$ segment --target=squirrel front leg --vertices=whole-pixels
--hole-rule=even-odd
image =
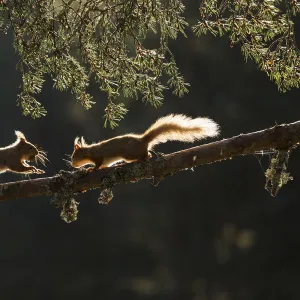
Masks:
[[[99,170],[102,165],[103,161],[103,157],[102,157],[98,158],[99,159],[93,161],[94,165],[95,166],[87,168],[88,173],[89,172]]]
[[[9,169],[14,172],[21,173],[31,173],[42,174],[46,173],[44,171],[33,166],[27,165],[24,161],[24,163],[21,162],[17,164],[12,165],[14,166],[9,166]]]

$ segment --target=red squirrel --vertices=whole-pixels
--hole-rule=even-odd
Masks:
[[[15,131],[16,137],[17,135],[17,140],[12,144],[6,147],[0,149],[0,173],[7,171],[11,171],[17,173],[23,173],[27,174],[32,173],[41,174],[46,173],[42,170],[38,169],[35,167],[27,164],[27,161],[33,161],[37,162],[38,161],[45,165],[45,161],[49,161],[48,160],[44,151],[40,150],[33,144],[27,141],[23,133],[19,131]]]
[[[74,150],[71,157],[71,165],[76,168],[89,164],[94,164],[94,170],[107,167],[122,159],[126,162],[132,162],[138,160],[145,160],[152,156],[149,152],[158,144],[170,141],[193,142],[208,137],[213,137],[219,135],[219,126],[212,119],[199,117],[193,119],[187,116],[180,114],[171,114],[164,117],[160,118],[147,130],[142,134],[129,134],[118,136],[113,138],[88,145],[82,136],[81,140],[77,137],[74,142]]]

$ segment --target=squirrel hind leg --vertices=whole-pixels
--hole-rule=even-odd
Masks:
[[[139,153],[135,153],[134,155],[127,155],[124,157],[123,157],[126,162],[128,163],[136,161],[144,161],[151,157],[151,154],[147,151],[149,150],[146,150]]]
[[[93,161],[94,166],[90,167],[87,168],[87,170],[88,172],[95,171],[97,170],[106,167],[103,164],[103,159],[102,157],[97,160]]]

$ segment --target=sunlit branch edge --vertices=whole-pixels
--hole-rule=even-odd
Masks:
[[[271,149],[276,149],[288,151],[296,146],[300,141],[300,121],[292,123],[279,125],[259,131],[246,134],[241,134],[233,137],[194,147],[177,152],[161,156],[151,158],[144,162],[137,162],[86,173],[82,171],[68,172],[68,182],[63,178],[66,170],[52,177],[48,177],[14,182],[4,183],[0,185],[0,201],[42,196],[51,196],[62,191],[65,187],[70,188],[75,192],[80,193],[92,189],[98,188],[102,190],[124,183],[133,183],[145,179],[152,179],[156,183],[169,175],[204,164],[208,164],[221,161],[226,160],[238,155],[242,155],[251,154]]]

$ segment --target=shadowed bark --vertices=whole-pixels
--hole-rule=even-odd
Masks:
[[[247,134],[243,134],[230,138],[191,148],[159,157],[155,157],[144,162],[136,162],[119,166],[104,169],[87,173],[84,171],[69,172],[63,171],[59,174],[52,177],[43,178],[28,180],[6,183],[0,185],[0,201],[41,196],[45,195],[49,196],[62,191],[66,188],[78,193],[91,189],[98,188],[102,189],[110,188],[118,184],[125,183],[136,182],[142,179],[150,178],[154,178],[154,183],[158,183],[163,178],[174,173],[203,164],[208,164],[234,157],[232,156],[249,154],[264,150],[275,149],[288,150],[300,142],[300,120],[294,123],[279,125],[263,130]]]

